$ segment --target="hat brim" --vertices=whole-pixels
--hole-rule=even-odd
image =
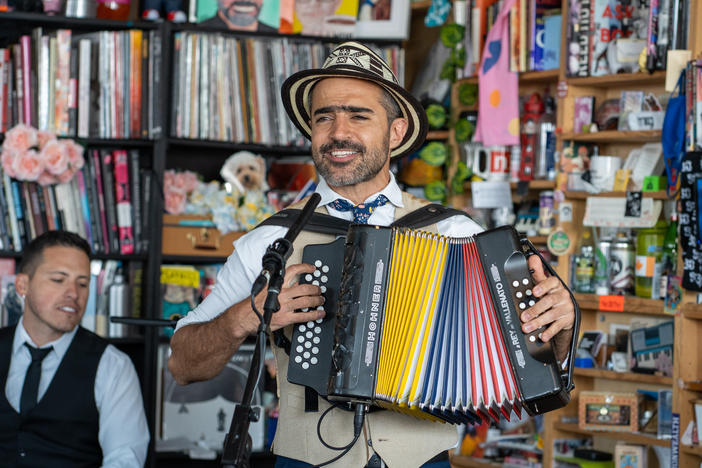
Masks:
[[[300,71],[287,78],[281,87],[281,96],[286,112],[291,120],[307,139],[311,139],[310,116],[306,104],[310,102],[308,95],[315,84],[319,81],[326,78],[354,78],[372,82],[384,88],[395,100],[399,106],[403,116],[408,122],[407,131],[403,139],[398,146],[392,149],[390,153],[391,158],[410,154],[417,150],[424,142],[428,128],[428,123],[425,111],[417,99],[402,87],[386,80],[369,76],[369,74],[347,69],[331,68],[327,69],[313,69]]]

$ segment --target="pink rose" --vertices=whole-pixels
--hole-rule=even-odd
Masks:
[[[57,140],[51,140],[43,148],[40,153],[45,165],[46,170],[54,175],[59,175],[68,169],[69,162],[69,155],[66,146],[61,142]]]
[[[56,140],[56,135],[52,132],[44,130],[38,130],[37,135],[38,145],[40,150],[44,148],[45,145],[49,142],[53,140]]]
[[[173,187],[175,184],[175,171],[173,170],[168,170],[164,171],[164,187],[167,189]]]
[[[186,179],[185,175],[181,172],[177,172],[174,177],[174,187],[181,189],[185,191],[186,185]]]
[[[72,168],[68,168],[67,170],[58,175],[57,176],[58,181],[61,183],[66,183],[70,182],[74,175],[76,171]]]
[[[4,171],[9,177],[16,178],[16,173],[14,169],[14,163],[18,156],[17,152],[13,150],[4,150],[0,156],[0,160]]]
[[[55,184],[58,182],[58,179],[52,174],[46,170],[44,170],[41,174],[37,180],[38,183],[43,186]]]
[[[70,140],[63,140],[63,143],[68,153],[68,156],[71,164],[74,169],[81,169],[84,165],[84,160],[83,156],[84,148],[80,145],[69,139]]]
[[[30,126],[22,124],[18,124],[7,132],[3,144],[3,148],[8,149],[13,149],[17,151],[25,151],[34,146],[37,146],[38,141],[37,136],[37,131]]]
[[[199,181],[198,180],[197,176],[194,172],[190,171],[184,171],[183,175],[184,179],[185,186],[184,187],[186,192],[189,193],[193,192],[197,187]]]
[[[15,159],[13,167],[15,171],[17,178],[28,181],[36,181],[44,169],[43,161],[40,158],[38,153],[34,150],[29,150],[20,154],[18,158]]]
[[[185,208],[186,202],[186,195],[184,191],[176,188],[172,188],[165,191],[165,209],[168,213],[173,214],[179,214],[183,212]]]

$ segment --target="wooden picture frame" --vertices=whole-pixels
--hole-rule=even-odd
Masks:
[[[579,428],[585,430],[634,432],[638,431],[638,398],[636,394],[628,393],[582,391],[579,397]]]

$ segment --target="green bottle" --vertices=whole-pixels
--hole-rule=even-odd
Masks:
[[[677,274],[677,231],[678,225],[677,214],[673,213],[664,238],[662,252],[660,280],[659,281],[659,298],[665,298],[667,291],[668,277],[673,276]]]
[[[663,220],[659,220],[653,228],[646,228],[638,230],[636,241],[635,285],[635,295],[642,298],[659,299],[661,268],[661,263],[663,243],[666,231],[666,224]]]

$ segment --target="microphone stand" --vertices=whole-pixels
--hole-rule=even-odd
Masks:
[[[280,309],[278,296],[283,286],[285,274],[285,265],[293,250],[292,243],[314,212],[321,198],[320,194],[314,193],[310,198],[295,222],[290,227],[284,238],[276,240],[268,248],[262,260],[263,270],[252,286],[252,306],[254,297],[268,284],[268,289],[263,316],[257,313],[261,321],[257,334],[256,344],[241,403],[237,405],[231,422],[229,431],[225,438],[221,461],[222,467],[233,468],[249,468],[249,460],[252,443],[247,431],[251,422],[258,421],[259,416],[251,406],[254,391],[262,373],[266,338],[269,331],[272,315]]]

